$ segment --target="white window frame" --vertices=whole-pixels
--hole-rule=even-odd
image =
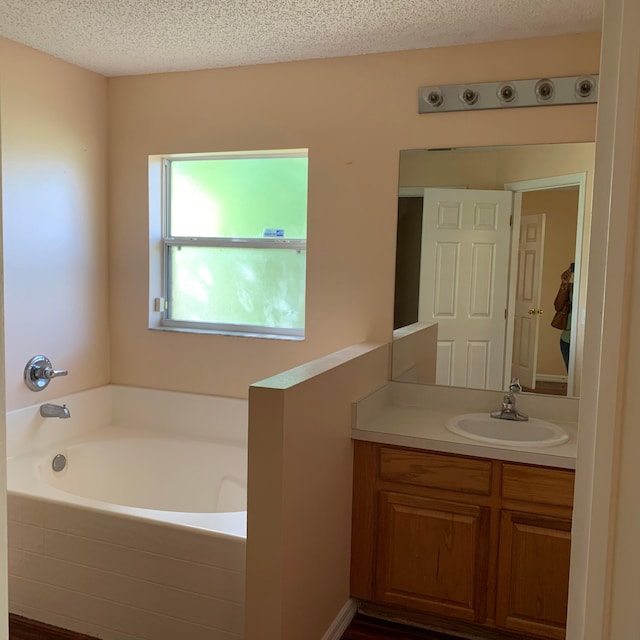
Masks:
[[[150,290],[149,329],[218,334],[238,336],[300,340],[304,339],[304,329],[273,327],[249,324],[233,324],[168,319],[168,294],[170,287],[169,250],[173,247],[233,248],[240,249],[284,249],[306,252],[307,238],[240,238],[172,236],[168,234],[170,214],[170,169],[172,161],[208,160],[248,158],[308,157],[308,150],[303,149],[277,151],[194,154],[177,154],[149,157],[149,234],[150,238],[149,257]]]

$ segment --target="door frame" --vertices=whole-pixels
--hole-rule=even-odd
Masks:
[[[510,378],[514,331],[514,312],[517,265],[517,244],[520,230],[522,194],[526,192],[539,191],[564,187],[577,186],[579,190],[576,235],[575,263],[572,308],[578,310],[578,314],[572,316],[571,331],[571,344],[578,345],[578,330],[580,325],[584,325],[584,320],[586,301],[586,286],[581,287],[581,281],[585,215],[587,173],[583,172],[515,182],[505,184],[504,189],[514,191],[511,248],[510,275],[508,298],[508,313],[505,352],[505,385]],[[576,348],[570,350],[568,373],[567,396],[573,396],[575,391],[575,372]]]

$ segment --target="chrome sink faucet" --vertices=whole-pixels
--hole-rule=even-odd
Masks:
[[[521,412],[516,409],[516,402],[515,393],[519,393],[523,390],[518,378],[514,378],[509,385],[508,392],[504,395],[502,408],[496,411],[491,412],[491,417],[500,419],[518,421],[526,421],[529,419],[527,415]]]

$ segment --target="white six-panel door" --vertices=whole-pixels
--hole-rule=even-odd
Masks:
[[[518,268],[515,307],[515,319],[512,376],[519,378],[522,385],[535,390],[540,317],[543,312],[540,306],[541,296],[542,266],[544,250],[545,213],[521,217],[518,253]]]
[[[513,192],[503,191],[428,188],[424,194],[419,309],[419,321],[438,322],[438,341],[436,383],[457,386],[498,389],[503,388],[508,273],[509,269],[510,223]]]

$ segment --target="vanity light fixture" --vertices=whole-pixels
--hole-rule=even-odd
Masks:
[[[509,108],[588,103],[597,103],[599,75],[587,75],[538,79],[420,87],[418,93],[418,113]]]

